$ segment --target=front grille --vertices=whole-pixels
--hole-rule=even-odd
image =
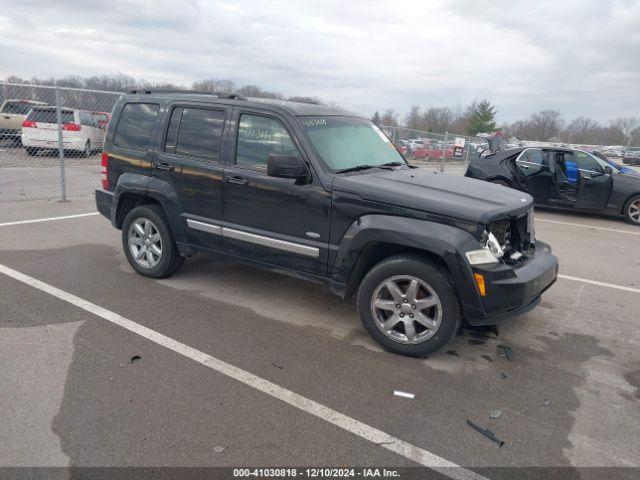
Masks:
[[[505,247],[510,243],[511,231],[511,218],[503,218],[505,219],[496,220],[491,223],[489,227],[489,231],[496,237],[501,246]]]
[[[533,209],[522,215],[496,219],[491,222],[487,230],[493,234],[505,251],[505,258],[509,258],[512,253],[519,252],[524,255],[531,250],[534,242],[533,223]]]

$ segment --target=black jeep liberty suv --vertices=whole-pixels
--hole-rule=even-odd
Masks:
[[[313,104],[178,91],[132,91],[116,104],[107,132],[102,157],[102,188],[96,191],[97,209],[122,231],[123,248],[130,265],[140,274],[156,278],[169,276],[179,269],[185,258],[200,252],[212,253],[321,282],[342,299],[357,294],[357,308],[365,328],[384,348],[403,355],[422,356],[443,346],[456,332],[463,321],[473,325],[492,324],[532,309],[556,279],[558,264],[548,245],[535,240],[532,198],[525,193],[456,175],[438,173],[408,165],[381,129],[359,114]]]

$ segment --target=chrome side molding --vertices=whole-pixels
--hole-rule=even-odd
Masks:
[[[191,219],[187,219],[187,226],[192,229],[202,231],[216,235],[223,235],[221,236],[280,250],[294,253],[315,258],[319,258],[319,248],[296,243],[234,229],[208,223]]]
[[[187,219],[187,226],[192,229],[214,234],[218,235],[222,235],[222,228],[221,226],[203,222],[191,219]]]

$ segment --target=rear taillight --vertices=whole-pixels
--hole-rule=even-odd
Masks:
[[[103,151],[102,153],[101,160],[101,180],[102,188],[106,190],[110,189],[109,188],[109,184],[107,175],[108,155],[107,153]]]
[[[67,124],[63,124],[63,130],[70,131],[79,131],[81,130],[81,126],[80,124],[72,123],[65,123]]]
[[[33,121],[29,120],[24,120],[22,124],[22,127],[25,128],[37,128],[37,123]]]

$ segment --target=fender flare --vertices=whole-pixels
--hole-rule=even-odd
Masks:
[[[338,253],[331,269],[331,277],[334,282],[346,285],[345,292],[349,291],[359,279],[354,277],[354,270],[367,246],[373,243],[384,243],[424,252],[439,259],[447,268],[456,289],[464,312],[481,311],[482,305],[473,278],[473,273],[464,253],[467,251],[479,248],[477,240],[467,231],[452,225],[427,220],[385,215],[365,215],[354,222],[346,231],[338,247]]]
[[[176,242],[187,242],[186,230],[180,217],[181,207],[176,193],[172,186],[167,182],[159,178],[133,173],[123,173],[118,179],[114,194],[113,205],[111,212],[111,221],[113,225],[117,227],[117,214],[120,204],[123,195],[130,193],[150,198],[159,203],[164,212]]]

